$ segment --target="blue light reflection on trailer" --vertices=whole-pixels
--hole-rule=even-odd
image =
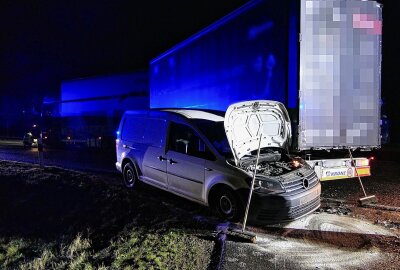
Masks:
[[[290,108],[298,107],[298,13],[280,8],[282,4],[278,1],[253,1],[238,10],[228,15],[197,34],[184,41],[152,61],[150,67],[150,108],[170,107],[191,108],[200,108],[224,110],[232,103],[244,100],[255,99],[270,99],[283,102]],[[293,29],[288,32],[288,25]]]
[[[114,116],[126,110],[141,109],[148,109],[149,105],[148,96],[148,71],[138,71],[133,72],[91,77],[72,80],[63,81],[61,85],[60,115],[63,117],[68,116]]]

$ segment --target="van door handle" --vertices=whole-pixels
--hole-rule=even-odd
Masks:
[[[212,169],[210,168],[205,167],[205,170],[208,171],[212,171]]]
[[[158,159],[161,161],[164,161],[168,159],[160,155],[159,157],[158,155]]]
[[[169,163],[172,165],[177,163],[179,162],[172,160],[174,159],[169,159]]]

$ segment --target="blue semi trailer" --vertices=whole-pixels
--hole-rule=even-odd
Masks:
[[[149,80],[147,71],[136,71],[123,73],[82,78],[62,81],[60,100],[47,100],[43,103],[45,111],[54,111],[51,115],[47,113],[45,133],[45,139],[47,144],[59,145],[62,143],[69,146],[90,147],[100,147],[106,150],[114,150],[115,132],[117,128],[121,117],[124,111],[128,110],[149,109],[149,98],[148,94]]]
[[[250,2],[152,60],[150,64],[150,108],[199,108],[225,111],[230,104],[241,101],[260,99],[281,101],[288,109],[291,117],[293,133],[292,150],[311,153],[313,158],[317,150],[327,150],[331,152],[341,152],[337,149],[359,149],[366,150],[380,147],[380,83],[382,23],[382,7],[377,1],[345,0],[256,0]],[[322,180],[370,175],[368,162],[366,158],[357,159],[355,165],[345,158],[309,160]]]

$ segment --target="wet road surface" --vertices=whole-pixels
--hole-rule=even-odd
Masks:
[[[51,149],[45,148],[43,152],[43,161],[44,165],[53,166],[57,166],[70,169],[113,173],[117,173],[115,166],[115,153],[105,153],[98,149],[77,148],[63,149]],[[23,145],[21,140],[0,140],[0,160],[6,160],[31,163],[39,164],[39,154],[37,148],[30,148],[24,149]]]

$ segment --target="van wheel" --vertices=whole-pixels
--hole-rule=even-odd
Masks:
[[[213,207],[215,211],[222,219],[232,221],[239,221],[243,214],[243,206],[238,196],[232,189],[224,187],[218,190],[215,194],[213,201]]]
[[[138,184],[137,182],[139,181],[135,167],[129,162],[124,166],[123,173],[123,180],[126,187],[131,189],[136,187]]]

